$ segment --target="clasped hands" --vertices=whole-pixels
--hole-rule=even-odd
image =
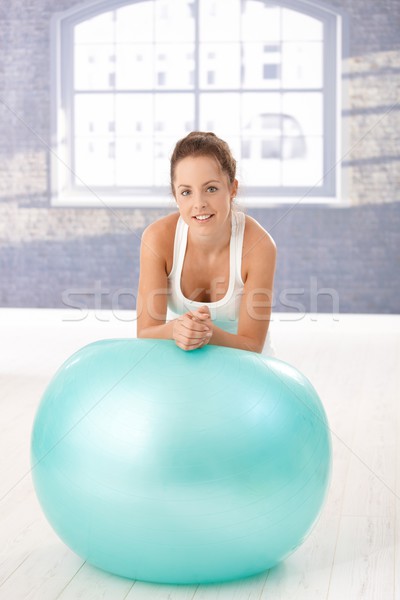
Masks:
[[[180,316],[174,321],[173,334],[173,338],[177,346],[184,350],[193,350],[201,347],[209,343],[213,333],[212,324],[209,308],[206,306],[202,306],[196,310],[188,312]]]

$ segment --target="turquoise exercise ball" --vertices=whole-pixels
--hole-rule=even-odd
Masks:
[[[148,339],[115,339],[97,341],[79,350],[62,365],[46,389],[34,421],[31,450],[33,479],[36,492],[46,517],[62,540],[83,559],[102,569],[127,578],[159,583],[186,584],[225,581],[250,576],[274,566],[302,543],[318,517],[327,491],[331,465],[331,442],[325,413],[314,387],[298,370],[282,361],[246,351],[209,345],[192,352],[181,351],[173,341]]]

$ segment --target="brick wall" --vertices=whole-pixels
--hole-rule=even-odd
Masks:
[[[347,151],[342,163],[343,174],[347,182],[345,203],[339,208],[298,204],[292,211],[288,205],[247,211],[270,230],[278,245],[279,256],[276,280],[275,311],[295,310],[295,304],[308,310],[331,311],[333,298],[338,298],[340,312],[400,312],[400,282],[399,270],[400,246],[400,107],[398,103],[400,84],[400,3],[396,0],[335,0],[330,3],[348,14],[348,56],[343,63],[343,82],[347,98],[342,116],[343,129],[347,136]],[[61,307],[66,303],[127,307],[134,306],[137,284],[140,235],[145,225],[168,211],[160,209],[102,209],[52,208],[49,200],[50,126],[49,32],[51,15],[78,3],[69,1],[17,0],[0,6],[0,306]]]

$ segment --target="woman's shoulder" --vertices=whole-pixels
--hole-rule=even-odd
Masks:
[[[179,211],[166,215],[150,223],[144,230],[142,236],[142,240],[160,241],[160,243],[164,245],[170,238],[174,239],[176,226],[179,218]]]
[[[270,254],[274,254],[276,251],[276,245],[274,240],[270,234],[261,225],[256,219],[246,214],[245,217],[245,228],[243,244],[243,254],[247,256],[253,256],[261,252]]]
[[[156,252],[158,256],[167,259],[173,250],[176,226],[179,218],[179,212],[174,212],[158,219],[149,224],[144,230],[142,236],[142,248],[149,248]]]

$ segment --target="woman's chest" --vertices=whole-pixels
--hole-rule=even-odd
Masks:
[[[205,260],[197,256],[188,253],[185,258],[182,268],[180,284],[182,293],[187,299],[206,303],[219,301],[227,294],[229,286],[230,276],[230,255],[228,250],[214,259]]]

